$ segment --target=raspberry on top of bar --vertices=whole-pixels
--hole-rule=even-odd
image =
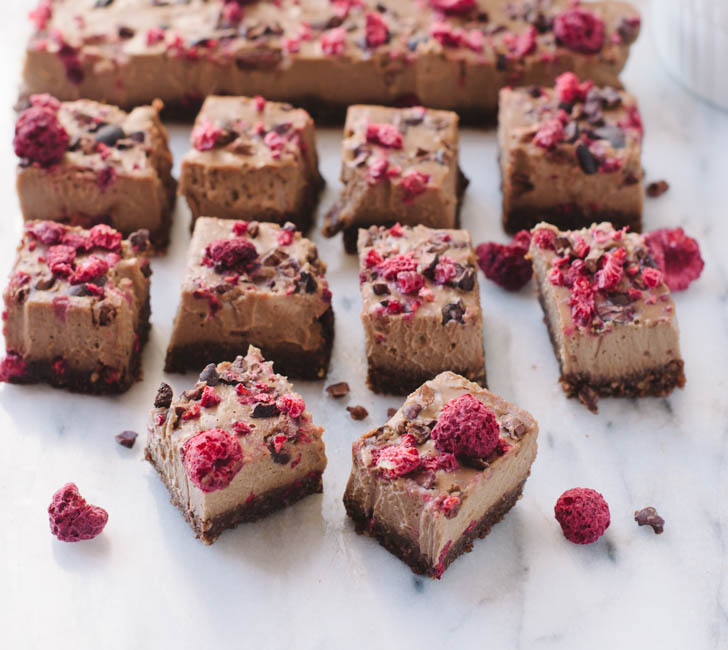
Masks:
[[[661,272],[651,255],[642,235],[614,229],[610,223],[601,223],[576,231],[561,231],[549,224],[541,223],[533,230],[529,255],[532,260],[547,324],[561,368],[561,382],[567,394],[577,396],[595,410],[597,395],[631,396],[664,395],[684,384],[683,363],[680,353],[675,305]]]
[[[264,360],[258,349],[251,346],[244,357],[239,355],[234,361],[207,365],[195,386],[174,399],[171,388],[163,382],[156,396],[145,455],[158,472],[170,492],[172,503],[178,507],[199,537],[207,544],[214,542],[221,532],[242,522],[255,520],[313,493],[322,491],[321,476],[327,465],[321,427],[315,426],[303,400],[294,390],[285,377],[275,373],[271,363]]]

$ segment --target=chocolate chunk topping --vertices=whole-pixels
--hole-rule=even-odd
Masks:
[[[429,428],[421,424],[414,423],[410,423],[406,425],[405,433],[414,437],[416,444],[420,445],[427,441],[430,437],[431,432]]]
[[[129,236],[129,241],[132,247],[136,251],[140,251],[145,250],[148,248],[150,240],[149,237],[149,231],[146,229],[141,229],[134,232]]]
[[[206,382],[210,386],[216,386],[219,382],[220,378],[215,364],[210,362],[205,368],[200,375],[198,379],[202,382]]]
[[[651,526],[655,534],[661,534],[664,530],[664,519],[660,517],[654,507],[646,507],[638,511],[635,511],[634,518],[640,527],[646,525]]]
[[[659,181],[652,182],[647,185],[646,192],[649,197],[654,198],[658,197],[665,193],[669,188],[669,184],[664,180],[657,180]]]
[[[135,442],[138,435],[136,432],[128,430],[120,433],[115,436],[115,440],[121,445],[128,448],[132,448]]]
[[[277,416],[280,412],[277,406],[273,403],[268,404],[258,403],[253,410],[252,415],[253,418],[266,418],[273,417]]]
[[[617,149],[625,147],[626,141],[625,134],[623,130],[616,126],[607,125],[593,129],[591,133],[597,139],[601,139],[608,140],[612,145],[612,146]]]
[[[51,276],[43,276],[37,280],[34,286],[35,290],[47,290],[53,287],[55,283],[55,277]]]
[[[489,465],[486,461],[480,458],[464,456],[458,456],[458,462],[463,465],[481,471],[487,468]]]
[[[422,405],[416,402],[412,403],[409,403],[404,406],[403,412],[407,420],[412,420],[416,419],[419,414],[422,410]]]
[[[630,44],[636,39],[639,29],[639,24],[632,20],[623,17],[618,25],[617,32],[625,44]]]
[[[390,294],[389,288],[386,284],[382,283],[376,283],[372,285],[372,290],[375,295],[386,295]]]
[[[137,131],[130,134],[129,134],[128,138],[136,142],[140,143],[144,142],[145,136],[144,132],[140,131]]]
[[[108,124],[98,129],[95,136],[96,143],[97,142],[103,143],[110,147],[114,146],[117,142],[117,141],[126,137],[126,135],[123,129],[117,125]]]
[[[166,383],[162,382],[159,387],[155,398],[154,405],[155,408],[169,408],[172,402],[173,394],[172,388]]]
[[[393,416],[397,413],[397,409],[392,407],[391,407],[387,409],[387,417],[390,418],[395,417]]]
[[[362,420],[368,416],[368,412],[363,406],[357,405],[355,406],[348,406],[347,409],[353,419],[358,421]]]
[[[446,325],[449,321],[454,320],[460,323],[465,323],[463,318],[465,310],[462,300],[460,300],[456,303],[452,303],[445,305],[442,309],[442,325]]]
[[[338,399],[345,396],[349,394],[350,388],[347,382],[340,382],[335,384],[329,385],[326,389],[330,397]]]
[[[183,392],[183,396],[189,400],[194,401],[201,399],[204,388],[202,384],[198,383],[196,386]]]
[[[471,270],[467,270],[460,279],[457,284],[458,288],[464,291],[469,291],[473,290],[475,283],[475,273]]]
[[[309,273],[305,271],[301,271],[300,276],[300,286],[304,287],[306,293],[314,293],[316,290],[318,285],[314,277]]]
[[[103,8],[109,6],[113,3],[114,0],[95,0],[94,7],[95,8]]]
[[[581,143],[576,147],[576,153],[579,164],[583,172],[590,175],[596,173],[598,170],[599,164],[597,159],[591,152],[585,144]]]

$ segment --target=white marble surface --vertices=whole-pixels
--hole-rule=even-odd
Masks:
[[[0,387],[0,514],[0,646],[7,648],[209,648],[213,647],[314,648],[402,647],[585,648],[724,648],[728,646],[727,526],[728,352],[726,180],[727,176],[728,116],[698,102],[667,77],[655,57],[649,28],[634,50],[623,79],[639,97],[647,130],[644,162],[649,179],[667,178],[672,189],[660,199],[646,201],[647,228],[682,225],[700,240],[706,262],[704,276],[689,291],[676,296],[688,382],[669,399],[603,400],[598,417],[564,397],[557,383],[557,370],[533,286],[513,296],[482,279],[488,376],[492,389],[531,411],[541,423],[540,451],[522,500],[492,534],[454,564],[439,582],[421,579],[372,540],[355,535],[340,502],[349,470],[351,441],[383,420],[396,399],[377,398],[366,389],[355,259],[343,255],[340,242],[314,236],[329,267],[337,320],[335,351],[329,381],[347,380],[353,389],[348,404],[363,404],[371,414],[365,422],[352,422],[342,404],[326,397],[323,383],[295,384],[324,428],[329,461],[324,492],[265,520],[227,533],[211,548],[196,541],[143,456],[144,433],[132,451],[116,445],[113,436],[124,428],[144,432],[147,413],[159,381],[188,239],[188,210],[180,201],[169,256],[153,260],[153,331],[144,355],[144,381],[119,398],[83,397],[44,387]],[[494,131],[463,130],[462,165],[470,180],[462,220],[477,241],[505,238],[499,226],[499,195]],[[75,481],[89,500],[108,508],[110,518],[105,532],[94,541],[64,545],[49,534],[46,510],[51,494],[65,481]],[[590,547],[566,543],[551,513],[561,491],[576,485],[599,489],[611,505],[612,523],[605,537]],[[23,18],[28,2],[6,0],[0,9],[2,105],[9,106],[14,96],[26,28]],[[13,190],[14,174],[9,142],[13,118],[7,107],[0,115],[4,152],[0,157],[0,187],[7,206],[0,227],[0,277],[7,275],[21,224]],[[329,184],[321,208],[328,206],[337,193],[339,131],[323,129],[319,134],[323,173]],[[662,537],[633,523],[633,510],[649,504],[656,506],[668,523]],[[185,127],[171,128],[177,161],[187,148]],[[194,381],[190,375],[166,377],[178,391]]]

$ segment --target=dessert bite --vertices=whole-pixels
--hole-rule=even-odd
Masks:
[[[183,158],[179,193],[185,196],[195,219],[203,215],[231,219],[253,219],[278,223],[293,222],[303,233],[310,228],[315,207],[324,181],[319,173],[313,121],[307,112],[282,103],[270,102],[261,97],[223,97],[211,96],[206,99],[196,120],[191,137],[192,150]]]
[[[50,92],[64,99],[87,97],[126,106],[148,103],[154,96],[181,110],[189,110],[210,94],[256,96],[308,106],[339,120],[347,105],[362,103],[400,105],[415,104],[458,111],[479,122],[494,117],[498,89],[506,85],[550,85],[558,74],[570,69],[601,84],[614,85],[640,30],[640,14],[628,3],[607,1],[583,3],[573,0],[376,0],[347,1],[339,0],[188,0],[173,2],[141,0],[36,0],[38,6],[31,14],[35,29],[27,48],[23,82],[29,93]]]
[[[365,434],[352,445],[353,466],[344,497],[344,504],[358,531],[372,536],[411,567],[414,572],[438,578],[459,555],[472,549],[474,539],[486,536],[494,524],[500,521],[519,499],[537,452],[538,425],[530,414],[453,372],[444,372],[422,386],[407,398],[402,406],[385,425]]]
[[[369,387],[376,392],[405,395],[443,370],[452,370],[484,385],[486,377],[482,330],[482,320],[476,264],[469,233],[464,230],[436,230],[421,226],[410,227],[397,224],[390,228],[381,226],[359,231],[360,284],[362,297],[361,319],[365,330]]]
[[[120,233],[102,224],[87,230],[50,221],[27,222],[4,296],[5,310],[3,314],[6,356],[0,364],[0,381],[15,383],[46,383],[78,392],[98,394],[124,392],[139,377],[141,352],[148,335],[150,310],[149,293],[151,269],[146,254],[150,250],[147,231],[139,231],[123,241]]]
[[[292,223],[282,225],[201,217],[196,221],[181,291],[181,297],[166,358],[165,369],[169,372],[182,372],[220,359],[231,358],[245,352],[250,344],[262,348],[264,357],[276,363],[276,369],[287,376],[305,379],[320,379],[326,375],[332,347],[334,315],[331,305],[331,295],[325,275],[326,265],[319,257],[315,244],[301,236]]]
[[[541,223],[533,230],[529,254],[532,261],[540,299],[551,339],[561,370],[561,384],[568,397],[576,397],[596,413],[598,396],[664,396],[685,383],[674,303],[664,278],[646,244],[644,236],[616,229],[609,223],[596,224],[582,230],[562,232],[552,225]]]
[[[643,199],[641,152],[643,128],[635,97],[627,92],[597,85],[590,79],[579,80],[571,71],[558,76],[554,89],[535,86],[503,89],[500,93],[498,135],[501,175],[503,228],[510,233],[531,228],[544,219],[562,229],[582,228],[603,220],[612,222],[617,228],[627,226],[634,231],[640,231]]]
[[[327,464],[321,427],[315,426],[303,400],[284,377],[274,372],[271,363],[264,360],[259,350],[251,346],[245,356],[238,356],[234,361],[207,365],[195,386],[174,399],[170,386],[162,382],[155,399],[145,456],[156,469],[171,495],[171,502],[180,510],[199,538],[210,545],[223,531],[240,523],[256,520],[312,494],[322,492],[322,474]]]
[[[403,109],[357,105],[348,108],[342,151],[341,180],[344,186],[341,196],[325,216],[324,234],[330,237],[343,230],[345,250],[355,253],[358,228],[373,225],[391,225],[396,222],[409,225],[421,224],[432,227],[452,228],[456,226],[461,197],[467,182],[458,165],[458,116],[454,112],[433,110],[417,107]]]
[[[158,116],[163,104],[157,100],[150,105],[137,107],[128,114],[117,107],[88,100],[61,102],[48,95],[30,96],[30,106],[19,115],[15,128],[14,149],[20,160],[17,170],[17,188],[22,212],[25,220],[48,219],[86,228],[101,223],[109,225],[126,236],[140,229],[148,229],[153,245],[164,248],[167,244],[177,184],[171,175],[172,163],[166,131]]]

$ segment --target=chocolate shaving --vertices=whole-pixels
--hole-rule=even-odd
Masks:
[[[169,408],[172,402],[173,394],[172,388],[166,383],[162,382],[159,387],[155,398],[154,405],[155,408]]]
[[[599,165],[598,161],[585,144],[581,143],[576,147],[576,153],[579,164],[584,173],[590,175],[595,173],[598,171]]]
[[[353,420],[359,421],[364,419],[368,416],[368,412],[363,406],[357,405],[355,406],[350,406],[346,407],[349,412]]]
[[[107,124],[96,131],[95,139],[97,143],[102,143],[110,147],[114,146],[118,141],[126,137],[124,130],[118,125]]]
[[[210,386],[215,386],[220,382],[220,377],[217,371],[216,364],[210,362],[203,370],[199,377],[199,381],[205,382]]]
[[[660,196],[666,192],[669,188],[669,184],[664,180],[658,180],[648,184],[646,190],[647,195],[651,198],[655,198]]]
[[[326,389],[330,397],[337,399],[344,397],[349,394],[350,388],[347,382],[339,382],[328,386]]]
[[[138,435],[135,431],[126,430],[128,431],[123,431],[115,436],[115,440],[121,445],[127,448],[132,448],[134,445]]]
[[[419,414],[422,410],[422,405],[416,402],[405,404],[403,411],[404,415],[407,420],[412,420],[416,419]]]
[[[640,527],[646,525],[651,526],[655,534],[662,534],[664,530],[664,518],[660,517],[654,507],[646,507],[638,511],[635,511],[634,518]]]

